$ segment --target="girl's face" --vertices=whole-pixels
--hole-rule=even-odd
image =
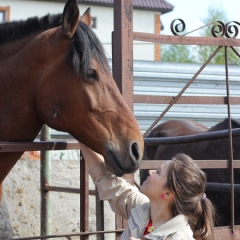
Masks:
[[[167,182],[168,168],[169,170],[170,160],[162,165],[156,170],[149,170],[149,174],[148,178],[144,181],[140,188],[140,191],[146,195],[149,199],[153,199],[155,198],[160,199],[161,194],[163,194],[168,191],[169,191],[166,186]]]

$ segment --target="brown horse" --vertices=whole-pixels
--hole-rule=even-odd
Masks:
[[[202,124],[191,120],[171,120],[158,125],[158,126],[152,129],[152,131],[148,134],[147,138],[166,137],[174,137],[178,136],[191,135],[201,133],[208,131],[208,128]],[[144,154],[145,152],[145,158],[148,159],[157,159],[155,155],[159,156],[159,152],[164,152],[164,149],[170,147],[167,145],[147,145],[146,144]],[[181,144],[180,148],[183,149],[189,148],[189,144],[187,145],[183,145]]]
[[[196,160],[221,160],[229,159],[229,148],[228,138],[212,140],[199,142],[182,144],[162,145],[145,145],[144,159],[161,160],[169,160],[176,154],[181,152],[189,155]],[[228,119],[226,119],[209,129],[206,127],[196,122],[185,120],[172,120],[159,125],[150,132],[147,138],[160,137],[169,137],[189,135],[198,134],[198,133],[219,131],[228,129]],[[207,190],[206,193],[216,207],[216,210],[218,215],[216,225],[219,226],[227,226],[231,224],[231,199],[230,192],[213,191]],[[230,183],[230,174],[229,169],[202,169],[207,173],[207,182],[226,183]],[[240,159],[240,137],[233,137],[233,159]],[[240,223],[240,208],[239,193],[235,193],[235,222],[238,226]],[[235,169],[234,172],[235,183],[240,184],[240,169]],[[140,175],[141,183],[145,180],[148,175],[148,170],[141,170]],[[232,128],[240,128],[240,122],[231,119]]]
[[[62,19],[62,14],[49,15],[39,18],[36,17],[30,18],[24,21],[13,22],[9,23],[2,23],[0,26],[0,32],[5,34],[1,34],[0,43],[0,61],[6,60],[14,55],[27,45],[37,35],[42,32],[47,30],[61,25]],[[0,184],[0,200],[2,193],[2,184]],[[35,156],[39,159],[41,157]],[[24,153],[20,159],[23,157]]]
[[[90,10],[86,11],[80,19],[78,7],[75,0],[69,0],[65,5],[61,20],[62,25],[44,31],[29,22],[17,22],[0,25],[0,52],[3,56],[0,60],[0,142],[25,142],[34,140],[44,124],[57,130],[67,132],[78,140],[104,156],[107,167],[110,171],[119,176],[136,171],[139,166],[143,153],[143,138],[135,117],[122,97],[112,77],[103,48],[97,37],[90,28],[91,20]],[[22,154],[23,153],[0,153],[0,183],[4,179]]]

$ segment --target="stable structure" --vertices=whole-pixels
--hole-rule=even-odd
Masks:
[[[49,1],[41,0],[33,0],[30,2],[27,0],[0,0],[0,22],[12,20],[20,20],[35,16],[41,17],[48,13],[52,14],[62,12],[66,0],[53,0]],[[110,59],[112,56],[112,47],[111,34],[113,30],[113,0],[77,0],[82,15],[88,7],[91,7],[92,19],[92,29],[97,35],[103,45],[107,55]],[[146,32],[160,34],[163,24],[160,19],[162,15],[172,11],[174,7],[169,1],[156,0],[158,1],[133,1],[133,11],[134,19],[133,26],[135,31],[141,30]],[[137,42],[134,46],[134,55],[135,59],[144,60],[151,60],[160,61],[160,44],[155,44],[142,42]]]
[[[165,110],[161,113],[159,117],[149,128],[144,135],[145,137],[148,133],[167,112],[175,103],[180,102],[183,104],[201,103],[228,104],[228,118],[231,118],[230,104],[240,104],[239,97],[230,97],[229,90],[229,81],[228,70],[227,51],[229,46],[239,58],[240,56],[234,47],[240,47],[240,39],[230,38],[229,33],[229,23],[225,26],[224,24],[218,27],[222,30],[218,39],[214,27],[212,31],[214,38],[210,38],[179,36],[178,35],[185,31],[185,25],[184,21],[180,19],[175,26],[175,21],[173,21],[171,27],[172,31],[175,36],[167,36],[128,31],[132,28],[132,16],[129,12],[126,12],[126,8],[132,4],[132,1],[120,1],[115,4],[115,9],[120,9],[120,13],[116,11],[115,28],[113,36],[113,46],[122,46],[116,49],[113,55],[113,66],[118,69],[114,69],[114,78],[117,82],[120,90],[131,108],[134,102],[164,103],[168,105]],[[195,45],[203,45],[216,46],[216,50],[212,53],[206,61],[193,76],[191,80],[184,86],[177,96],[158,96],[152,97],[150,96],[136,97],[132,95],[133,89],[133,77],[131,73],[133,61],[132,60],[132,40],[160,43]],[[210,97],[210,98],[191,96],[185,97],[181,97],[184,92],[222,47],[225,47],[225,56],[226,62],[225,66],[226,76],[226,97]],[[237,228],[234,224],[234,207],[232,204],[232,224],[229,231],[229,227],[218,229],[216,229],[216,239],[238,239],[240,235],[239,226]],[[231,198],[234,199],[234,190],[233,186],[234,182],[233,175],[233,169],[240,167],[240,160],[234,160],[234,167],[232,156],[229,156],[229,160],[226,161],[226,165],[222,167],[225,169],[230,161],[231,174],[231,191],[232,195]],[[230,124],[229,135],[231,140],[231,126]],[[203,167],[200,160],[198,163],[200,167]],[[117,28],[119,22],[121,22],[121,26]],[[216,166],[217,161],[211,163]],[[210,166],[211,162],[210,160],[207,165]],[[225,38],[221,36],[227,36],[229,39]],[[146,167],[151,169],[151,166]],[[236,37],[237,33],[233,35]],[[235,29],[238,33],[236,26]]]

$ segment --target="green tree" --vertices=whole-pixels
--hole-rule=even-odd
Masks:
[[[209,7],[207,15],[203,20],[203,24],[206,25],[212,23],[214,23],[208,26],[203,28],[201,32],[201,36],[208,37],[212,37],[212,35],[211,30],[213,26],[217,26],[214,28],[218,31],[219,29],[217,21],[222,21],[225,25],[229,20],[227,19],[225,11],[221,8],[217,8]],[[208,58],[214,51],[216,48],[216,46],[199,46],[198,49],[198,59],[200,63],[201,63],[205,62]],[[224,46],[211,61],[210,63],[215,64],[224,64],[225,62],[225,51]],[[233,51],[229,46],[228,49],[228,63],[231,64],[238,64],[240,63],[240,59],[239,58]],[[237,48],[234,49],[238,50]]]
[[[215,46],[200,46],[176,45],[162,45],[161,56],[161,60],[164,62],[170,62],[193,63],[203,63],[207,60],[217,47]],[[216,21],[222,21],[225,25],[228,21],[226,14],[224,10],[220,8],[209,7],[206,16],[203,20],[203,25],[210,25],[203,28],[200,32],[200,36],[207,37],[212,37],[211,30],[214,25],[217,25]],[[225,64],[225,51],[223,47],[211,61],[210,64]],[[229,46],[228,49],[228,64],[240,64],[240,59],[233,51]],[[239,52],[240,54],[239,48],[235,48]],[[215,30],[219,30],[217,26]]]
[[[192,55],[191,46],[181,45],[164,45],[163,47],[162,45],[162,50],[161,61],[166,62],[170,62],[187,63],[195,63],[197,62],[196,57]]]

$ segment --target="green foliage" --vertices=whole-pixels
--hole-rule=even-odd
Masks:
[[[161,61],[166,62],[170,62],[189,63],[195,63],[197,62],[196,57],[191,54],[194,51],[191,51],[191,46],[181,45],[165,45],[163,46],[162,47],[162,52]]]
[[[203,19],[203,24],[215,23],[207,27],[203,28],[201,32],[201,36],[208,37],[212,37],[211,30],[211,28],[215,25],[217,25],[216,21],[220,21],[224,23],[225,24],[229,21],[226,16],[224,10],[220,8],[218,9],[211,7],[209,7],[207,17]],[[213,46],[199,46],[198,51],[199,62],[201,63],[205,62],[214,51],[217,47]],[[211,61],[210,63],[215,64],[224,64],[225,62],[225,51],[224,46]],[[228,47],[227,49],[228,53],[228,63],[231,64],[240,64],[240,60],[236,54],[234,53],[232,49]],[[238,51],[240,50],[236,48],[234,48]],[[218,30],[218,27],[215,28]]]
[[[203,63],[207,60],[217,47],[215,46],[198,46],[176,45],[162,45],[162,52],[161,61],[171,62],[192,63]],[[225,11],[221,8],[217,8],[209,7],[206,17],[203,20],[203,25],[211,24],[205,27],[199,32],[202,37],[212,37],[211,30],[214,25],[217,25],[216,21],[220,21],[226,24],[229,20],[227,19]],[[210,64],[225,64],[225,48],[223,47],[211,61]],[[228,55],[228,64],[240,64],[240,59],[233,51],[230,47],[227,47]],[[240,54],[240,49],[235,47],[235,50]],[[219,29],[217,26],[216,28],[217,32]]]

